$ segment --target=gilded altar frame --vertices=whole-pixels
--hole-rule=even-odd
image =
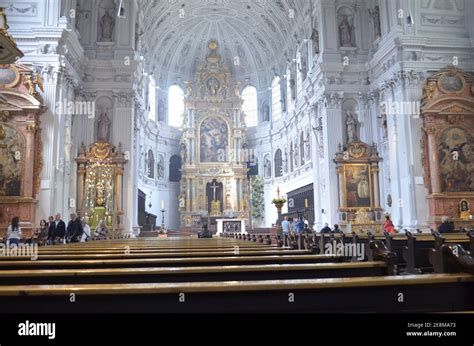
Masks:
[[[18,64],[0,65],[0,80],[4,76],[4,82],[0,86],[0,93],[2,97],[0,101],[0,145],[2,149],[2,170],[1,174],[3,190],[5,181],[12,182],[13,178],[18,188],[4,190],[0,199],[0,230],[5,230],[12,217],[16,216],[20,217],[20,224],[26,237],[35,226],[36,218],[37,196],[40,190],[41,174],[43,164],[41,130],[41,115],[46,111],[40,93],[43,87],[40,76],[24,65]],[[11,172],[8,177],[5,172]],[[7,78],[10,74],[14,78]]]
[[[341,145],[334,160],[336,164],[336,172],[338,176],[339,204],[339,223],[345,231],[350,223],[354,232],[370,231],[374,233],[381,233],[382,229],[381,224],[384,216],[382,208],[380,204],[379,173],[379,162],[382,160],[378,154],[377,149],[375,145],[371,146],[363,142],[355,140],[342,147]],[[356,204],[349,203],[349,193],[359,194],[359,188],[366,188],[367,184],[369,197],[363,198],[366,203],[362,203],[361,198],[356,196]],[[360,180],[355,180],[353,184],[357,183],[357,191],[349,191],[347,178],[349,172],[356,173],[361,176]],[[360,169],[358,174],[355,169]],[[365,172],[362,176],[359,172]],[[362,183],[366,180],[366,184]]]
[[[431,228],[436,228],[441,224],[443,216],[449,216],[457,229],[474,227],[474,221],[465,215],[461,216],[459,210],[459,201],[466,200],[470,206],[474,201],[474,190],[473,186],[474,174],[468,166],[474,164],[466,147],[470,146],[474,138],[474,75],[452,66],[439,70],[428,78],[423,88],[423,98],[421,106],[421,115],[423,123],[421,145],[424,184],[428,191],[427,199],[429,211],[428,222]],[[448,136],[452,131],[464,134],[467,139],[464,145],[453,145],[454,141]],[[456,162],[455,158],[450,156],[455,150],[460,161]],[[471,187],[466,183],[471,181]],[[454,176],[457,171],[459,177]]]
[[[87,148],[82,143],[80,152],[76,160],[78,167],[77,173],[78,175],[77,179],[78,183],[77,189],[77,211],[80,216],[91,217],[91,209],[101,206],[100,201],[89,201],[90,197],[87,193],[88,189],[93,189],[97,187],[93,186],[87,186],[92,183],[87,179],[89,169],[95,169],[96,164],[106,166],[112,169],[113,186],[112,209],[108,210],[106,215],[111,218],[107,225],[118,230],[122,230],[123,220],[123,182],[124,166],[127,161],[120,147],[118,150],[111,144],[103,141],[99,141],[92,144]]]

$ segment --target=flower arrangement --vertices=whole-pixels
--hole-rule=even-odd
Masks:
[[[281,197],[277,197],[279,198],[275,198],[272,200],[272,204],[283,204],[287,202],[285,198]]]

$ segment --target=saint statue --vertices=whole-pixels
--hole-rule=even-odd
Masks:
[[[160,155],[159,160],[157,166],[157,176],[159,180],[160,180],[164,178],[164,164],[163,159]]]
[[[296,98],[296,84],[294,79],[292,79],[290,80],[291,96],[294,101]]]
[[[297,142],[297,140],[294,145],[294,163],[295,167],[298,167],[299,159],[299,150]]]
[[[264,103],[263,108],[263,121],[268,121],[270,120],[269,111],[269,105],[266,103]]]
[[[346,121],[347,141],[349,143],[358,140],[357,131],[357,121],[354,117],[351,111],[347,110],[346,112],[347,118],[346,116]]]
[[[379,6],[375,6],[374,10],[370,9],[368,10],[369,12],[370,17],[372,18],[374,30],[374,38],[375,40],[381,37],[381,28],[380,15],[380,11]]]
[[[112,16],[110,15],[108,10],[107,9],[105,13],[102,17],[100,23],[101,42],[112,42],[113,33],[114,27],[114,20]]]
[[[110,128],[111,122],[109,119],[105,110],[103,110],[99,118],[97,128],[97,140],[100,141],[109,142]]]
[[[270,178],[271,176],[271,163],[269,159],[267,158],[266,158],[264,167],[265,169],[265,177]]]
[[[301,64],[299,70],[301,74],[302,78],[302,80],[305,80],[307,75],[307,68],[306,59],[302,58],[301,60]]]
[[[184,164],[187,162],[187,147],[185,142],[183,140],[180,145],[180,152],[183,165]]]
[[[340,39],[341,47],[352,47],[351,27],[348,21],[348,16],[344,15],[340,25],[339,27],[340,35]]]
[[[216,96],[219,89],[219,82],[215,77],[211,77],[207,82],[207,86],[211,96]]]
[[[319,54],[320,52],[320,41],[319,34],[318,30],[314,29],[313,30],[311,37],[312,42],[313,46],[313,54],[314,56]]]

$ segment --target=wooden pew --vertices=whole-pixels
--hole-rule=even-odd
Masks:
[[[409,232],[407,232],[407,245],[403,249],[403,256],[407,264],[406,268],[406,272],[412,274],[417,274],[425,272],[433,272],[433,267],[430,261],[430,255],[431,249],[435,248],[435,238],[433,234],[424,234],[415,236]],[[455,243],[468,244],[468,238],[466,233],[452,233],[450,234],[442,234],[446,242]]]
[[[18,285],[0,286],[0,304],[3,313],[85,313],[89,312],[114,313],[194,313],[198,312],[215,313],[261,313],[298,312],[327,313],[349,312],[394,313],[454,311],[466,311],[474,309],[474,276],[469,274],[429,274],[421,276],[417,275],[347,278],[286,280],[163,283],[119,284],[35,285],[22,286]],[[400,303],[396,298],[402,291],[406,302]],[[71,293],[75,295],[75,303],[70,302]]]
[[[287,250],[283,249],[271,250],[245,250],[241,251],[240,248],[238,251],[234,250],[224,251],[212,251],[212,250],[196,252],[191,251],[158,253],[154,252],[142,253],[126,253],[124,250],[122,253],[104,254],[100,253],[96,254],[44,254],[39,253],[37,260],[84,260],[88,259],[97,260],[142,258],[142,259],[153,258],[176,258],[213,257],[233,256],[237,255],[242,256],[255,256],[288,255],[308,254],[309,252],[305,250]],[[30,258],[31,257],[16,256],[11,257],[0,257],[0,263],[3,261],[22,261]]]
[[[337,256],[327,255],[308,255],[301,254],[297,255],[276,255],[242,256],[236,255],[221,257],[191,257],[169,258],[144,258],[122,259],[80,260],[4,260],[0,261],[0,270],[45,268],[52,269],[63,269],[67,268],[71,269],[75,268],[79,269],[86,268],[113,268],[152,267],[201,266],[224,265],[252,265],[275,264],[293,263],[297,264],[306,263],[317,263],[342,262],[342,258]]]
[[[0,270],[0,285],[76,284],[121,283],[152,283],[208,281],[227,281],[236,280],[241,281],[264,280],[303,279],[341,277],[384,276],[389,275],[387,265],[383,262],[349,263],[320,263],[298,264],[269,264],[265,265],[231,266],[170,267],[166,268],[155,267],[147,268],[119,268],[97,269],[57,269],[47,270],[43,269],[27,270]]]

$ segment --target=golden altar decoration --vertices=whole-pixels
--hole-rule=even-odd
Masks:
[[[422,151],[422,161],[424,172],[424,183],[428,191],[427,201],[429,213],[428,221],[431,228],[436,228],[441,224],[443,216],[449,216],[456,229],[474,227],[474,221],[471,217],[469,205],[474,203],[474,171],[472,167],[474,163],[474,152],[471,147],[474,140],[474,75],[452,66],[441,70],[427,78],[423,91],[423,98],[421,106],[421,113],[423,130],[421,143]]]
[[[218,200],[214,200],[212,201],[211,202],[211,216],[219,216],[221,215],[220,211],[221,207],[220,201]]]
[[[78,214],[85,217],[93,230],[103,220],[109,229],[121,230],[123,215],[123,207],[122,194],[124,165],[127,161],[124,154],[121,149],[117,150],[112,144],[102,141],[98,141],[87,148],[82,144],[81,150],[76,160],[78,164]]]
[[[9,27],[7,23],[7,20],[4,7],[0,7],[0,64],[12,64],[19,58],[23,57],[24,55],[19,49],[15,41],[8,32]]]
[[[40,178],[43,164],[42,159],[41,116],[46,110],[40,95],[42,91],[42,82],[40,77],[26,66],[19,64],[0,65],[0,231],[4,230],[15,215],[21,219],[21,227],[26,238],[35,225],[37,198],[40,188]]]
[[[231,72],[221,58],[219,50],[221,49],[217,41],[211,40],[206,47],[208,51],[204,62],[198,66],[194,80],[185,82],[186,86],[185,103],[186,107],[180,147],[182,163],[179,200],[182,227],[194,227],[194,221],[198,217],[203,220],[216,216],[223,216],[227,218],[249,219],[249,199],[250,193],[247,175],[247,129],[242,108],[243,101],[240,95],[240,82],[232,78]]]
[[[339,150],[336,154],[334,161],[336,164],[336,171],[338,175],[339,199],[339,224],[344,231],[350,228],[353,232],[365,234],[368,231],[377,234],[383,233],[383,221],[384,215],[383,210],[380,205],[379,180],[379,162],[382,160],[378,154],[377,149],[375,145],[371,146],[358,140],[354,140],[344,146],[340,146]]]

